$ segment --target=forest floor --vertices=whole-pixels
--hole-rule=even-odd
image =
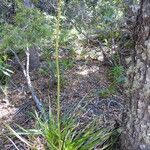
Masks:
[[[125,98],[122,93],[117,92],[111,95],[104,97],[99,97],[99,91],[104,88],[107,88],[111,81],[108,78],[108,72],[109,68],[107,66],[101,65],[99,61],[90,59],[88,60],[76,60],[71,68],[65,70],[63,74],[63,84],[61,88],[61,104],[63,113],[65,113],[74,106],[82,100],[80,107],[83,108],[83,114],[80,118],[80,122],[84,122],[97,116],[104,126],[111,125],[115,125],[116,121],[121,122],[122,113],[123,109],[123,105]],[[35,120],[28,113],[35,109],[34,102],[33,102],[31,94],[27,86],[26,81],[21,70],[14,70],[14,73],[11,79],[8,87],[5,93],[1,93],[0,108],[0,150],[14,150],[15,148],[11,141],[10,137],[8,137],[6,128],[4,127],[4,123],[8,124],[15,128],[17,123],[25,128],[30,128],[35,126]],[[46,75],[42,75],[37,71],[30,72],[31,79],[38,96],[44,103],[48,105],[50,101],[53,110],[55,110],[56,89],[56,85],[49,87],[50,80]],[[20,149],[25,150],[29,149],[22,143],[17,139],[13,137],[13,140]]]

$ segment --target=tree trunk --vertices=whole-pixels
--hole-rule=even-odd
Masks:
[[[138,11],[135,24],[133,28],[133,39],[135,43],[135,48],[132,53],[132,64],[129,68],[127,72],[128,78],[129,95],[129,101],[127,101],[128,111],[126,121],[124,124],[125,129],[122,135],[121,140],[121,149],[124,150],[150,150],[150,0],[141,0],[140,4],[140,8]]]
[[[40,66],[40,61],[39,56],[38,49],[33,47],[34,48],[29,48],[30,57],[28,58],[30,58],[30,62],[29,67],[30,71],[38,69]]]

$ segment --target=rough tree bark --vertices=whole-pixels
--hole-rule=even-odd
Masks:
[[[131,57],[132,64],[129,68],[127,72],[128,77],[129,97],[129,101],[127,101],[128,107],[127,119],[125,123],[124,122],[125,128],[125,129],[122,135],[121,140],[121,149],[124,150],[150,150],[150,0],[141,0],[140,3],[140,7],[138,11],[134,27],[133,28],[133,39],[135,42],[135,47],[132,53],[132,59]]]

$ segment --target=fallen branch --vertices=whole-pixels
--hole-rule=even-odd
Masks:
[[[26,67],[26,77],[28,86],[30,90],[35,103],[37,107],[40,111],[43,111],[43,108],[42,104],[38,98],[32,85],[29,73],[29,58],[30,52],[29,54],[29,49],[27,46],[26,53],[27,58]]]
[[[36,105],[36,106],[40,112],[43,112],[44,108],[43,110],[43,106],[39,99],[40,98],[38,98],[33,86],[32,85],[29,73],[29,49],[27,46],[26,53],[27,59],[26,66],[26,70],[25,68],[21,62],[15,51],[11,49],[10,50],[14,55],[16,59],[21,67],[24,75],[27,81],[27,84],[30,91],[32,95],[32,97]]]

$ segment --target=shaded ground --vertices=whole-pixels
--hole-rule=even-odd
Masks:
[[[69,109],[73,107],[76,104],[80,102],[80,107],[82,110],[82,114],[79,120],[81,123],[96,116],[100,118],[99,119],[103,125],[114,125],[116,121],[121,121],[121,116],[123,108],[123,101],[124,97],[121,94],[117,93],[111,96],[105,98],[99,97],[99,90],[103,88],[108,86],[110,82],[107,78],[107,72],[108,70],[106,66],[100,65],[99,61],[93,60],[86,61],[82,60],[78,60],[72,68],[65,71],[64,74],[65,85],[61,88],[61,97],[62,109],[64,113],[67,113]],[[5,96],[1,92],[0,111],[0,134],[1,132],[0,139],[0,150],[11,150],[15,149],[15,148],[5,135],[5,129],[2,123],[3,122],[9,123],[15,127],[14,123],[19,124],[27,128],[33,127],[35,123],[33,118],[29,117],[28,112],[32,111],[35,107],[30,93],[27,87],[26,82],[21,71],[16,70],[13,76],[9,87]],[[37,72],[31,72],[31,78],[34,85],[37,93],[40,98],[43,102],[48,104],[50,100],[53,109],[55,107],[56,86],[49,87],[50,80],[46,76],[42,76]],[[26,150],[28,149],[24,144],[20,144],[19,139],[14,142],[19,144],[20,149]]]

